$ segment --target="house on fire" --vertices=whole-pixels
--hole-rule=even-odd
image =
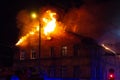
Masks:
[[[22,70],[28,70],[30,75],[37,74],[38,74],[42,77],[47,76],[47,78],[56,79],[70,79],[75,80],[73,79],[92,80],[102,80],[100,65],[101,64],[100,59],[101,61],[100,55],[101,57],[102,48],[99,46],[97,44],[93,39],[87,37],[81,36],[77,34],[67,31],[63,31],[63,33],[59,34],[56,35],[58,36],[52,35],[49,37],[43,38],[39,38],[41,39],[40,42],[38,40],[30,41],[32,39],[29,39],[28,44],[24,46],[18,46],[18,50],[14,56],[14,62],[13,67],[16,71],[17,69]],[[37,45],[35,44],[39,44],[40,45]]]
[[[2,79],[6,75],[11,75],[15,73],[17,71],[21,74],[24,79],[27,78],[31,78],[31,76],[36,77],[44,78],[44,80],[105,80],[109,78],[109,71],[114,71],[114,79],[119,80],[119,70],[119,56],[117,56],[110,52],[105,50],[105,49],[97,44],[93,39],[76,34],[72,32],[67,31],[63,31],[62,33],[56,35],[52,35],[48,37],[42,37],[40,41],[41,42],[39,42],[37,38],[29,38],[28,43],[25,43],[25,45],[22,45],[15,47],[14,58],[11,58],[7,57],[7,59],[3,61],[2,56],[1,59],[2,63],[4,62],[4,65],[3,65],[0,66],[1,70],[0,68],[1,75],[0,73],[0,79]],[[7,54],[10,52],[4,52],[4,56],[5,55],[13,57],[13,55]],[[4,61],[7,61],[7,66],[6,64]],[[9,67],[8,65],[7,67],[9,61],[10,63]],[[40,43],[41,44],[39,46],[38,43]]]

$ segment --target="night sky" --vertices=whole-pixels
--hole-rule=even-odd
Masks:
[[[16,21],[16,17],[19,12],[20,11],[24,9],[32,10],[40,8],[40,7],[49,5],[54,7],[63,9],[66,14],[65,15],[63,21],[65,21],[66,25],[69,26],[70,26],[71,23],[69,22],[73,22],[73,26],[71,27],[67,27],[67,29],[77,33],[80,34],[91,37],[97,40],[101,43],[101,42],[108,43],[116,44],[119,43],[120,37],[119,39],[120,33],[120,29],[119,24],[120,26],[119,20],[120,22],[120,15],[119,17],[120,11],[119,0],[118,1],[116,0],[5,0],[0,2],[0,11],[1,9],[0,21],[1,25],[0,26],[0,45],[11,46],[12,46],[18,41],[19,35],[19,30],[17,27]],[[72,15],[74,16],[72,17],[68,17]],[[66,20],[66,16],[68,19],[70,20]],[[78,16],[74,15],[77,14]],[[73,20],[74,19],[76,20]]]

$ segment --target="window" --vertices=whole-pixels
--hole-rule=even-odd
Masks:
[[[62,53],[61,55],[63,56],[67,55],[67,46],[62,46],[61,54]]]
[[[73,76],[75,77],[79,77],[80,75],[80,67],[77,65],[73,67]]]
[[[31,59],[36,59],[37,57],[36,51],[33,49],[31,51]]]
[[[80,48],[79,45],[74,45],[73,49],[74,47],[74,56],[79,56],[80,52]]]
[[[54,56],[54,47],[51,47],[50,49],[50,53],[53,58]]]
[[[60,73],[61,73],[61,77],[65,77],[67,74],[67,67],[65,66],[61,66]]]
[[[55,77],[56,67],[52,65],[52,66],[49,67],[49,76],[51,77]]]
[[[21,51],[20,52],[20,60],[24,60],[25,58],[25,51],[23,50]]]

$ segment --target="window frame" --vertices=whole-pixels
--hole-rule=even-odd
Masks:
[[[80,76],[80,66],[79,65],[75,65],[74,67],[73,65],[73,77],[75,77],[75,78]]]
[[[51,77],[55,77],[56,75],[56,66],[55,65],[51,65],[50,64],[49,69],[48,73],[49,71],[49,76]]]
[[[55,56],[55,47],[51,46],[53,47],[50,47],[50,56],[53,57]]]
[[[60,73],[61,77],[66,77],[67,75],[67,66],[61,66],[60,69]]]
[[[37,54],[34,48],[33,50],[32,48],[31,53],[31,59],[37,59]]]
[[[20,60],[25,60],[25,56],[26,54],[25,50],[21,50],[20,53]]]
[[[61,56],[66,56],[68,52],[68,48],[65,44],[65,46],[62,46],[61,49]]]
[[[80,54],[80,45],[76,44],[73,46],[73,55],[75,56],[79,56]]]

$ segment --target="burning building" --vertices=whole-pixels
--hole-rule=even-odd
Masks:
[[[86,80],[95,79],[100,80],[100,76],[99,75],[95,75],[96,73],[96,69],[98,70],[97,74],[100,74],[100,53],[99,48],[100,48],[93,39],[79,35],[76,34],[72,32],[68,31],[63,28],[63,24],[57,21],[55,16],[57,15],[56,13],[51,11],[52,10],[46,10],[41,19],[38,18],[34,20],[37,21],[34,25],[38,24],[39,26],[28,29],[27,34],[23,35],[16,44],[17,48],[18,46],[18,51],[15,55],[13,67],[16,69],[22,70],[23,69],[30,71],[32,73],[28,73],[31,75],[35,75],[39,74],[42,77],[46,76],[45,75],[49,78],[70,79],[88,79]]]
[[[20,29],[21,27],[22,34],[20,38],[16,44],[15,45],[17,50],[16,51],[14,55],[13,64],[11,67],[7,68],[6,69],[5,71],[1,70],[1,74],[7,74],[11,75],[15,73],[16,72],[23,75],[19,75],[24,79],[28,78],[31,79],[41,77],[45,79],[46,80],[81,80],[79,79],[86,80],[106,80],[108,76],[104,76],[107,74],[107,67],[110,67],[110,70],[113,69],[108,63],[112,63],[104,56],[103,58],[105,51],[102,47],[103,47],[107,50],[111,51],[113,53],[115,53],[104,45],[100,46],[96,43],[96,41],[88,37],[82,36],[84,35],[79,35],[71,31],[67,30],[65,25],[57,19],[57,13],[51,10],[46,10],[38,16],[34,14],[31,16],[35,19],[31,19],[28,15],[22,13],[28,13],[25,11],[21,12],[19,16],[16,18],[20,18],[19,22],[18,23]],[[35,79],[33,80],[37,80],[39,79]],[[103,72],[106,71],[106,73]]]

